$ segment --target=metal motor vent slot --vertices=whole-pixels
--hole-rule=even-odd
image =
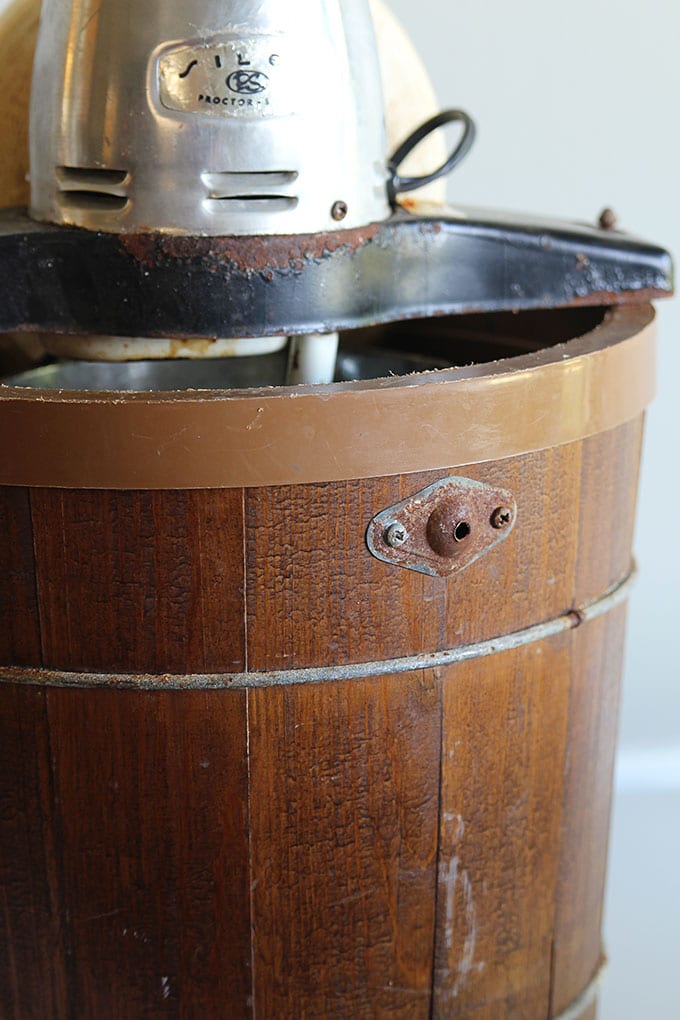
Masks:
[[[290,211],[297,207],[299,199],[284,196],[266,195],[239,195],[206,200],[204,204],[205,210],[213,214],[226,213],[269,212],[273,213]]]
[[[114,169],[60,166],[56,170],[56,178],[59,191],[58,202],[63,209],[77,209],[122,212],[129,203],[128,193],[131,177],[129,171]]]
[[[298,177],[297,171],[252,171],[248,172],[224,171],[222,172],[206,172],[201,175],[202,181],[209,191],[208,197],[212,199],[218,199],[242,197],[266,197],[294,183]]]
[[[284,212],[296,208],[299,200],[296,195],[287,194],[286,190],[298,180],[298,171],[258,171],[244,172],[238,171],[206,172],[201,175],[201,180],[209,192],[204,205],[207,211],[214,213],[258,211],[256,212]]]

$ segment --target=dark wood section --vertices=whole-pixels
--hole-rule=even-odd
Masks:
[[[618,723],[619,694],[625,623],[625,606],[579,630],[572,634],[573,667],[569,709],[568,754],[566,766],[553,968],[553,1012],[557,1014],[578,995],[597,970],[601,956],[601,920],[606,870],[614,760]]]
[[[428,674],[255,692],[250,693],[255,1005],[257,1018],[404,1018],[424,1020],[430,1016],[438,809],[439,805],[440,699],[436,678]]]
[[[643,419],[639,418],[619,428],[590,438],[583,444],[577,580],[574,596],[575,604],[579,605],[598,598],[628,571],[631,559],[643,425]]]
[[[71,1014],[36,1012],[41,1020],[67,1016],[73,1020],[137,1020],[141,1018],[204,1018],[208,1020],[250,1018],[250,910],[245,692],[179,694],[50,690],[49,717],[54,770],[54,801],[60,815],[58,853],[64,870],[54,913],[62,923],[70,954],[69,970],[76,1007]]]
[[[446,670],[443,691],[443,743],[434,1017],[473,1020],[516,1016],[528,1020],[545,1020],[550,998],[550,956],[553,935],[569,685],[569,640],[564,636]]]
[[[0,492],[0,663],[8,665],[41,665],[40,634],[37,604],[30,503],[28,490],[21,488],[11,488],[1,487]]]
[[[392,479],[251,490],[246,493],[248,594],[248,660],[250,669],[274,669],[390,658],[465,644],[512,631],[567,611],[573,603],[573,576],[578,536],[574,495],[580,490],[580,443],[495,464],[471,466]],[[457,577],[436,580],[385,564],[366,555],[365,530],[374,514],[448,474],[459,474],[511,490],[517,497],[520,517],[511,537]]]
[[[45,666],[59,669],[175,673],[240,670],[244,668],[243,557],[243,521],[242,494],[239,490],[153,493],[42,489],[32,492],[36,555]]]
[[[51,769],[51,756],[44,691],[0,684],[0,1019],[5,1020],[60,1020],[75,1017],[69,981],[71,972],[68,922],[61,886],[61,844]]]

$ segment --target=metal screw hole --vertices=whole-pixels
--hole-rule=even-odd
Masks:
[[[469,523],[464,521],[457,524],[454,530],[454,538],[456,542],[462,542],[470,535],[471,529]]]

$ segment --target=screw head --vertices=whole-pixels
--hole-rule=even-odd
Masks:
[[[598,226],[603,230],[611,231],[617,229],[618,219],[615,212],[610,208],[604,208],[601,213],[598,220]]]
[[[331,215],[334,220],[339,222],[345,219],[348,213],[348,207],[346,202],[342,201],[336,201],[333,205],[331,211]]]
[[[405,527],[399,523],[395,522],[388,527],[385,533],[385,542],[392,548],[401,548],[408,540],[409,536]]]
[[[513,510],[507,507],[500,507],[493,511],[491,519],[491,524],[494,529],[499,530],[505,529],[512,523],[514,516]]]

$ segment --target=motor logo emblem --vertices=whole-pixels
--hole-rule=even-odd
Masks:
[[[241,95],[255,95],[265,91],[269,83],[269,79],[267,75],[259,71],[241,69],[234,72],[228,76],[226,83],[229,89],[234,92]]]

